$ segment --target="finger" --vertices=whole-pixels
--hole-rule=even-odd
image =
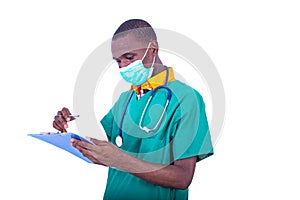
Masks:
[[[62,112],[63,111],[58,111],[56,116],[54,118],[56,122],[56,124],[62,128],[63,129],[69,128],[68,127],[67,122],[64,118]],[[61,116],[63,117],[60,117]]]
[[[75,145],[74,147],[81,152],[84,156],[88,154],[87,152],[89,151],[85,149],[78,145]]]
[[[64,118],[68,123],[69,120],[70,122],[72,118],[70,116],[71,114],[68,108],[65,107],[61,109],[63,110],[61,111]]]
[[[60,131],[63,132],[67,132],[66,128],[64,128],[64,126],[60,123],[59,125],[55,120],[56,125],[60,127]]]
[[[79,145],[80,141],[79,142],[75,142],[75,146],[74,147],[82,153],[85,157],[92,158],[91,153],[91,151]]]
[[[70,144],[74,147],[76,148],[79,140],[75,139],[76,138],[71,138],[70,140]]]
[[[76,144],[76,145],[81,147],[82,148],[86,149],[87,150],[94,151],[95,145],[89,143],[81,140],[78,140]]]
[[[59,131],[61,131],[61,128],[57,125],[55,121],[54,120],[52,124],[53,128],[54,128]]]
[[[58,111],[56,116],[53,118],[60,118],[58,117],[62,116],[62,112],[60,111]]]
[[[64,118],[62,112],[60,111],[58,111],[56,115],[55,114],[54,119],[59,118]]]
[[[53,127],[59,131],[63,132],[65,130],[63,128],[58,125],[57,124],[54,120],[53,123]]]
[[[62,129],[66,130],[68,127],[68,125],[64,118],[55,118],[55,120],[54,120],[58,126]]]
[[[79,146],[75,147],[80,151],[82,155],[86,157],[94,163],[96,164],[100,164],[105,166],[107,166],[98,161],[94,155],[95,154],[91,151],[86,149]]]
[[[78,145],[79,142],[85,142],[80,139],[75,138],[71,137],[70,140],[71,145],[73,146]],[[81,146],[85,148],[84,145],[81,144]]]
[[[82,153],[81,151],[82,155],[83,155],[89,159],[91,161],[93,162],[91,163],[97,164],[101,164],[95,157],[91,155],[89,151],[85,150],[84,149]]]
[[[104,145],[108,142],[107,141],[101,140],[95,139],[97,138],[86,137],[88,140],[95,144],[99,146]]]
[[[83,155],[93,162],[93,163],[98,164],[105,166],[108,166],[106,165],[97,159],[95,153],[92,149],[88,149],[86,145],[84,145],[82,144],[87,142],[84,142],[80,140],[74,139],[76,138],[71,138],[71,144],[83,154],[81,155]],[[89,147],[89,143],[86,144],[88,144]],[[94,146],[93,144],[92,146]]]
[[[66,129],[67,127],[68,129],[68,126],[65,121],[57,120],[55,120],[56,126],[57,124],[60,128],[62,132],[67,132]]]
[[[107,165],[105,165],[98,160],[97,160],[92,154],[88,156],[89,161],[90,160],[95,164],[99,164],[105,166]]]

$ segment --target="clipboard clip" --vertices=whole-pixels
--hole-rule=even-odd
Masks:
[[[40,132],[41,135],[54,134],[60,134],[60,132]]]

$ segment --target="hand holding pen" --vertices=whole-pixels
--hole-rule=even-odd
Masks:
[[[63,110],[57,112],[57,115],[54,116],[53,127],[59,131],[62,132],[67,132],[68,125],[68,121],[69,122],[79,117],[79,115],[72,115],[69,110],[69,109],[65,107],[61,109]]]

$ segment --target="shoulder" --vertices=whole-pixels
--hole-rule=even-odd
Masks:
[[[116,102],[115,101],[113,108],[114,106],[114,108],[119,106],[119,104],[122,104],[123,106],[124,102],[128,101],[128,99],[130,96],[131,95],[132,95],[133,90],[127,90],[129,91],[125,91],[120,94]]]
[[[131,93],[135,91],[131,90],[127,90],[129,91],[125,91],[120,94],[119,99],[120,101],[120,99],[124,99],[129,98],[129,95],[133,94]]]
[[[169,83],[169,87],[174,95],[176,96],[179,101],[181,100],[188,101],[192,101],[203,102],[203,100],[202,96],[197,90],[190,86],[185,83],[178,80],[176,80]]]

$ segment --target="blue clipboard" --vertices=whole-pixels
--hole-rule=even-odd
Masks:
[[[73,133],[68,132],[66,133],[62,133],[42,134],[27,134],[27,135],[38,139],[53,145],[66,151],[84,160],[89,163],[94,163],[86,157],[82,155],[82,153],[71,145],[70,143],[70,139],[73,138],[74,138],[88,142],[92,144],[93,143],[84,138],[78,135]]]

